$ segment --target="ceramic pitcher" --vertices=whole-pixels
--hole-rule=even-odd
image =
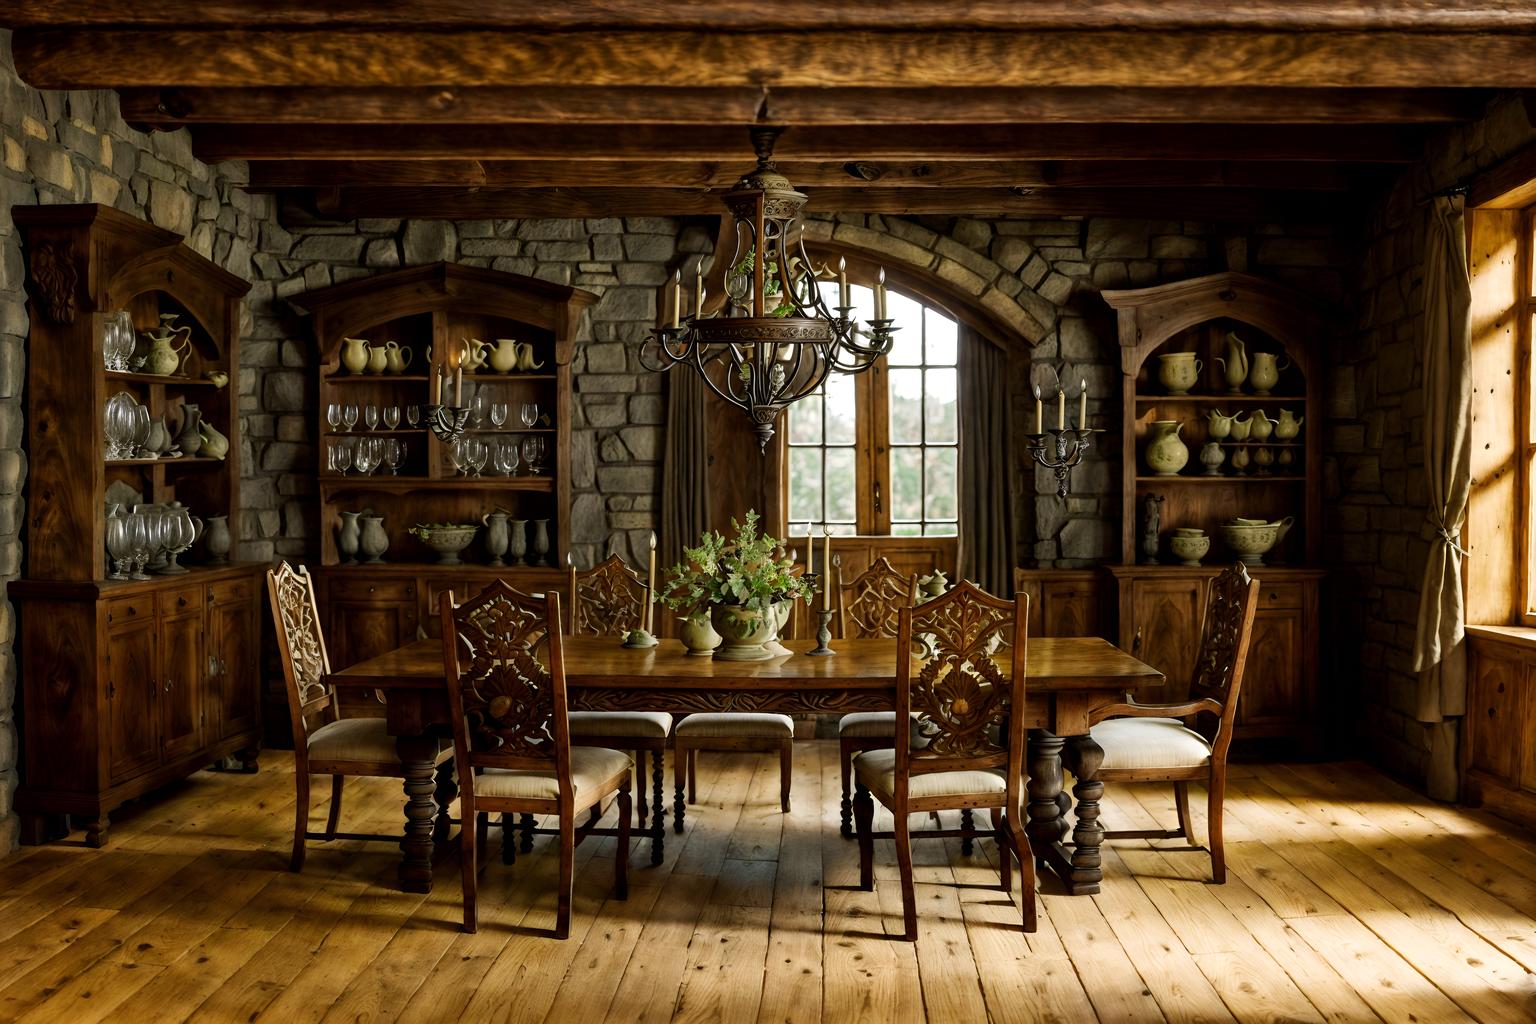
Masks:
[[[383,346],[370,346],[365,372],[371,374],[383,374],[388,366],[388,349]]]
[[[388,373],[400,374],[405,372],[412,360],[412,350],[393,341],[385,343],[386,359],[386,369]]]
[[[494,339],[488,356],[491,367],[494,371],[500,373],[508,373],[517,368],[519,344],[516,340],[508,338]]]
[[[1225,415],[1217,410],[1209,410],[1208,415],[1208,435],[1213,439],[1219,440],[1227,438],[1232,431],[1233,417]]]
[[[388,550],[389,540],[383,525],[383,515],[365,514],[360,517],[362,524],[360,551],[365,557],[364,564],[378,564],[383,562],[382,556]]]
[[[226,514],[207,516],[204,533],[204,540],[208,564],[224,564],[231,548],[231,538]]]
[[[1287,359],[1274,353],[1256,352],[1251,355],[1251,366],[1249,374],[1249,382],[1256,394],[1267,395],[1278,381],[1279,373],[1291,365]]]
[[[341,364],[351,373],[356,374],[363,373],[368,366],[370,353],[370,345],[365,339],[355,338],[342,338]]]
[[[490,348],[489,345],[477,339],[461,338],[460,365],[466,372],[473,372],[481,368],[486,362]]]
[[[523,372],[529,372],[544,368],[544,362],[535,362],[535,355],[533,343],[526,343],[521,346],[516,369]]]
[[[1157,476],[1175,476],[1188,462],[1190,451],[1178,435],[1183,425],[1179,420],[1153,421],[1148,429],[1150,439],[1145,451],[1145,463]]]
[[[1248,440],[1252,426],[1251,418],[1247,418],[1235,415],[1232,419],[1230,433],[1231,440],[1239,442]]]
[[[1179,395],[1186,394],[1197,382],[1204,363],[1192,352],[1178,352],[1159,356],[1159,380],[1170,394]]]
[[[1298,436],[1300,428],[1304,421],[1304,417],[1296,417],[1292,411],[1287,409],[1281,409],[1277,420],[1274,433],[1277,438],[1283,440],[1289,440]]]
[[[1226,358],[1218,357],[1214,361],[1223,368],[1224,377],[1230,393],[1236,394],[1241,393],[1243,384],[1249,373],[1249,362],[1244,342],[1233,333],[1229,332],[1226,341]]]
[[[161,325],[157,328],[142,333],[151,346],[146,359],[145,369],[150,373],[160,375],[172,375],[177,373],[190,350],[190,338],[192,331],[190,326],[175,327],[176,314],[160,314]]]
[[[526,531],[527,520],[519,519],[508,519],[509,532],[508,551],[513,565],[521,564],[528,551],[528,547]]]
[[[506,565],[503,557],[507,552],[509,544],[508,513],[497,509],[482,518],[482,522],[487,528],[485,535],[485,543],[487,551],[491,556],[489,565],[499,567]]]
[[[224,459],[229,451],[229,440],[209,422],[203,420],[199,425],[199,432],[203,443],[202,454],[213,458]]]
[[[201,417],[199,406],[193,403],[184,403],[182,407],[182,424],[174,440],[184,456],[196,456],[203,447],[203,440],[199,430]]]
[[[359,549],[360,537],[360,527],[358,521],[360,513],[341,511],[340,515],[342,524],[338,534],[337,545],[338,550],[343,557],[343,564],[352,565],[358,564],[356,556]]]
[[[1256,441],[1267,441],[1275,429],[1276,421],[1270,419],[1260,410],[1255,410],[1250,417],[1252,439]]]

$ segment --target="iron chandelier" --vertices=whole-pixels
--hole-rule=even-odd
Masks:
[[[771,439],[782,410],[816,391],[830,372],[857,373],[867,369],[890,350],[895,329],[887,317],[883,269],[875,293],[874,317],[862,327],[854,321],[845,265],[839,260],[839,305],[831,310],[822,297],[814,268],[803,247],[799,219],[807,198],[776,168],[772,150],[782,126],[754,126],[750,132],[758,163],[722,197],[735,221],[736,246],[725,274],[726,303],[718,314],[705,317],[702,271],[696,277],[692,315],[683,320],[681,275],[675,277],[670,325],[653,329],[640,351],[642,365],[657,372],[685,363],[692,365],[717,395],[750,415],[763,452]]]

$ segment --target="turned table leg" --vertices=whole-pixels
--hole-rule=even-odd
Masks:
[[[664,813],[665,804],[664,783],[664,750],[653,750],[651,754],[653,794],[653,808],[650,825],[651,845],[651,862],[654,867],[660,865],[663,860],[665,828]],[[646,797],[643,791],[638,795],[639,802],[644,803]]]
[[[1029,732],[1028,751],[1029,771],[1026,833],[1037,861],[1049,861],[1048,851],[1057,849],[1062,833],[1059,819],[1061,811],[1057,798],[1062,791],[1063,783],[1061,756],[1064,739],[1045,730],[1034,729]]]
[[[420,735],[402,735],[396,738],[397,752],[402,765],[406,798],[404,836],[401,842],[403,856],[399,871],[402,888],[406,892],[429,893],[432,889],[433,835],[436,815],[434,765],[438,743],[433,737]]]
[[[1069,889],[1075,894],[1099,893],[1102,876],[1100,847],[1104,838],[1104,828],[1098,821],[1104,785],[1096,776],[1104,758],[1104,750],[1088,734],[1071,736],[1067,741],[1067,764],[1077,780],[1073,790],[1076,801],[1076,822],[1073,831],[1073,846]]]

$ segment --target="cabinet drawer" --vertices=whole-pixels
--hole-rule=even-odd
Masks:
[[[1266,609],[1298,609],[1303,607],[1305,589],[1304,585],[1296,583],[1266,584],[1260,575],[1259,579],[1260,585],[1257,611],[1261,613]]]
[[[144,594],[136,597],[117,599],[103,603],[103,611],[107,625],[111,628],[121,628],[124,624],[142,621],[151,621],[154,617],[154,594]]]
[[[201,608],[203,594],[201,586],[194,585],[160,592],[158,596],[158,611],[161,616],[174,615]]]
[[[414,600],[417,589],[414,580],[396,580],[376,579],[372,580],[332,579],[327,586],[328,598],[334,600],[361,600],[383,602],[396,602]]]
[[[207,588],[208,592],[208,600],[210,604],[220,605],[252,600],[254,596],[254,582],[249,579],[238,579],[209,584]]]

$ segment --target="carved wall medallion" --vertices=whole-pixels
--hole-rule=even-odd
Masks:
[[[73,244],[66,242],[43,242],[32,248],[30,256],[30,291],[39,308],[48,319],[57,324],[71,324],[75,321],[78,278]]]

